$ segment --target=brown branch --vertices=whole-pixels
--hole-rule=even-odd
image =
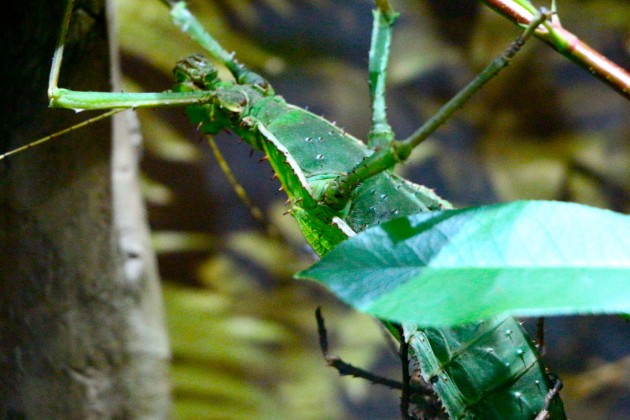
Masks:
[[[630,73],[611,61],[581,40],[575,35],[561,26],[558,20],[554,19],[546,28],[542,28],[536,31],[536,36],[551,46],[566,57],[591,73],[626,98],[630,100]],[[523,25],[529,24],[535,17],[532,13],[512,0],[482,0],[486,5],[518,24]]]

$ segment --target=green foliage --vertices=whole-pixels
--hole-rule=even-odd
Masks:
[[[314,279],[325,284],[346,302],[359,309],[383,319],[399,322],[414,322],[424,326],[450,326],[477,321],[501,314],[521,316],[540,316],[578,314],[617,313],[630,310],[630,216],[571,203],[536,201],[523,201],[482,207],[419,214],[390,221],[359,234],[337,247],[311,268],[297,275],[301,278]]]

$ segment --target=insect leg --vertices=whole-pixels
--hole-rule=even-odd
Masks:
[[[536,324],[537,334],[537,344],[539,352],[539,353],[541,357],[545,355],[545,318],[540,316],[537,320],[537,326]]]
[[[559,393],[563,386],[563,382],[558,378],[553,378],[554,382],[553,388],[549,390],[549,391],[545,397],[544,406],[542,410],[538,414],[534,420],[545,420],[550,418],[550,407],[553,400]]]
[[[178,92],[144,93],[94,92],[88,92],[74,91],[57,87],[63,58],[64,48],[72,15],[75,0],[68,0],[66,6],[49,76],[48,95],[50,102],[50,107],[75,109],[76,110],[93,110],[100,109],[109,111],[68,128],[38,139],[16,149],[0,154],[0,160],[54,139],[77,129],[109,117],[126,108],[177,106],[191,105],[208,102],[214,98],[214,92]]]
[[[389,147],[380,149],[357,165],[348,175],[340,176],[338,180],[330,185],[324,196],[324,201],[333,208],[340,208],[344,206],[350,194],[360,183],[376,174],[391,168],[408,158],[412,150],[444,123],[486,83],[495,76],[510,63],[512,59],[524,44],[531,36],[539,25],[546,21],[550,13],[542,9],[537,18],[532,21],[518,38],[498,57],[494,60],[472,81],[450,100],[432,117],[423,125],[406,139],[401,141],[391,141]]]
[[[264,93],[270,95],[274,93],[270,85],[263,77],[248,69],[236,60],[233,53],[227,52],[205,29],[197,19],[188,9],[184,1],[161,0],[171,8],[170,14],[173,22],[179,28],[225,66],[232,74],[238,83],[254,85]]]
[[[78,110],[151,107],[176,106],[183,106],[206,102],[212,99],[214,94],[210,92],[175,92],[153,93],[129,93],[107,92],[82,92],[59,88],[58,83],[66,38],[73,10],[74,0],[69,0],[66,6],[59,38],[54,55],[49,78],[48,95],[51,107],[68,108]]]
[[[403,161],[408,156],[413,149],[423,141],[445,122],[475,94],[479,90],[490,80],[497,75],[501,70],[509,65],[516,54],[530,37],[534,34],[535,30],[549,18],[551,13],[545,9],[541,9],[537,17],[528,25],[520,36],[500,55],[491,62],[481,73],[444,105],[440,109],[431,119],[413,133],[406,139],[400,142],[399,152],[399,156]]]
[[[344,361],[339,357],[330,353],[326,327],[325,326],[324,318],[322,314],[321,307],[318,307],[315,314],[317,322],[320,348],[323,356],[328,366],[335,368],[338,372],[340,376],[351,376],[364,379],[375,384],[382,385],[394,389],[401,389],[405,386],[401,382],[379,376]]]
[[[49,99],[53,96],[53,92],[58,89],[58,81],[66,38],[74,4],[74,0],[68,0],[65,9],[60,32],[57,44],[53,58],[53,60],[49,77],[48,95]]]
[[[379,148],[386,147],[394,138],[394,134],[387,120],[385,92],[386,80],[386,73],[391,43],[392,29],[399,15],[391,6],[388,0],[376,0],[377,7],[373,12],[373,23],[371,45],[369,55],[369,85],[372,108],[372,126],[368,138],[368,145],[372,148]]]

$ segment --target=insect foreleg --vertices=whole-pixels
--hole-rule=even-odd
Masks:
[[[55,88],[52,92],[50,99],[50,107],[55,108],[64,108],[78,110],[95,110],[100,109],[123,108],[131,109],[153,107],[174,107],[192,105],[210,102],[215,96],[214,92],[201,91],[197,92],[170,92],[148,93],[90,92],[74,91],[61,88]]]
[[[247,84],[255,86],[262,92],[267,95],[274,95],[273,90],[267,81],[261,76],[245,67],[234,58],[234,54],[227,52],[205,29],[192,13],[188,10],[185,2],[181,1],[176,2],[163,0],[171,9],[171,17],[174,24],[210,53],[215,58],[227,67],[239,84]]]
[[[65,9],[60,32],[53,58],[51,69],[49,77],[48,94],[49,99],[53,97],[55,92],[58,88],[58,82],[62,60],[65,43],[66,38],[74,4],[74,0],[68,0]]]
[[[184,106],[208,102],[214,98],[214,92],[178,92],[144,93],[93,92],[86,92],[74,91],[57,87],[63,56],[64,46],[73,10],[74,0],[69,0],[64,13],[60,34],[54,55],[49,78],[48,95],[51,107],[65,108],[77,110],[86,110],[120,108],[160,107],[167,106]]]

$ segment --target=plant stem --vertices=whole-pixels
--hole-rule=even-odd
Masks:
[[[554,48],[560,53],[585,69],[628,99],[630,99],[630,73],[608,59],[585,43],[572,33],[562,27],[557,20],[540,28],[536,31],[536,36]],[[534,18],[535,14],[514,0],[483,0],[486,5],[518,24],[527,26]]]

